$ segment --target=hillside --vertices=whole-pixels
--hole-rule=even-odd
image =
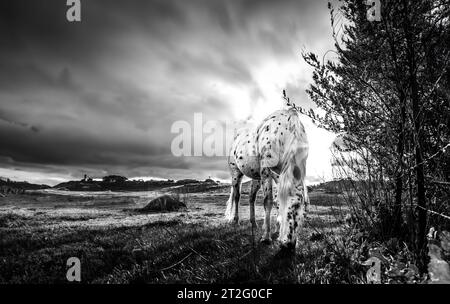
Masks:
[[[115,180],[105,178],[101,181],[90,180],[72,181],[61,183],[53,187],[55,189],[70,191],[150,191],[159,190],[167,188],[173,188],[175,187],[185,189],[189,192],[196,192],[195,189],[199,189],[200,192],[207,186],[217,185],[217,183],[211,180],[200,181],[192,179],[187,179],[175,181],[173,180],[150,180],[146,181],[126,180],[126,178]]]
[[[370,182],[362,180],[342,179],[337,179],[332,181],[328,181],[312,186],[308,186],[308,191],[316,191],[328,193],[341,193],[344,191],[359,189],[364,189]]]
[[[35,184],[29,183],[25,181],[13,181],[7,178],[0,177],[0,188],[3,188],[2,192],[6,192],[8,190],[6,189],[28,190],[32,190],[45,189],[50,188],[50,186],[42,184]]]

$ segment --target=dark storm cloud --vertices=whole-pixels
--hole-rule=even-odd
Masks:
[[[172,156],[170,149],[172,122],[182,119],[191,123],[195,112],[200,112],[212,119],[222,120],[232,119],[241,109],[240,104],[249,103],[252,110],[267,101],[269,88],[262,81],[260,69],[268,64],[277,67],[288,60],[300,65],[300,49],[305,45],[318,49],[329,47],[328,26],[326,2],[318,1],[191,0],[187,1],[162,0],[140,1],[81,0],[81,23],[69,23],[66,19],[66,0],[29,1],[21,0],[8,0],[0,2],[0,167],[33,170],[48,173],[64,173],[73,175],[100,170],[138,176],[155,175],[165,177],[188,175],[192,173],[207,175],[212,172],[218,177],[227,175],[224,161],[201,158],[182,159]],[[291,96],[304,100],[305,79],[290,80],[284,84]]]
[[[39,132],[39,128],[36,127],[27,123],[25,123],[18,121],[11,120],[11,119],[7,117],[9,115],[4,115],[1,111],[0,113],[0,121],[4,123],[11,124],[9,125],[17,126],[28,129],[34,132]]]

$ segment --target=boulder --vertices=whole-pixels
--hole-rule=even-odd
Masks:
[[[210,184],[217,185],[219,184],[215,181],[209,178],[205,180],[205,183]]]
[[[151,212],[172,211],[177,211],[183,208],[186,208],[186,205],[182,202],[178,200],[174,197],[169,195],[164,195],[152,200],[144,207],[139,210],[142,212]]]

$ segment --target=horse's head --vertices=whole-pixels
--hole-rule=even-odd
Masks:
[[[302,226],[305,214],[305,208],[308,199],[307,192],[304,182],[304,167],[295,164],[292,166],[288,166],[286,171],[281,174],[279,183],[280,189],[278,198],[279,200],[279,216],[278,218],[280,226],[280,230],[279,239],[283,247],[295,247],[296,241],[297,233],[301,226]]]

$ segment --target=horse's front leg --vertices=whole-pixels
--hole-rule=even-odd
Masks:
[[[271,242],[271,237],[270,233],[271,227],[270,219],[272,206],[273,205],[272,188],[272,178],[270,177],[264,177],[262,180],[263,193],[264,197],[264,207],[265,213],[263,229],[263,233],[262,237],[261,242]]]
[[[280,206],[278,198],[278,194],[277,191],[273,191],[273,195],[274,199],[273,205],[274,205],[277,211],[277,217],[275,229],[274,233],[278,238],[280,229],[281,221]]]
[[[231,170],[232,180],[232,184],[230,196],[227,205],[225,215],[226,219],[231,223],[238,224],[239,222],[239,214],[238,210],[239,208],[240,192],[240,188],[241,182],[243,175],[237,168],[234,163],[230,165]]]

